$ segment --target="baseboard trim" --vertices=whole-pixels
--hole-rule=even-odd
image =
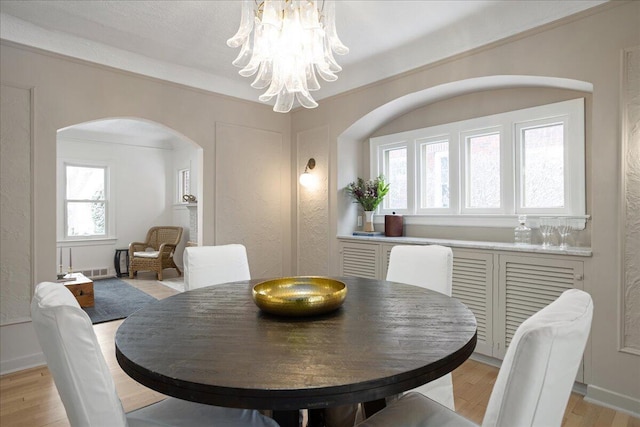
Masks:
[[[0,375],[4,375],[32,368],[47,365],[43,353],[36,353],[30,355],[14,359],[4,361],[0,361]]]
[[[478,362],[482,363],[498,368],[500,368],[502,361],[502,360],[489,356],[474,352],[469,358]]]
[[[501,366],[502,360],[497,358],[478,353],[472,353],[469,359],[488,365],[495,367],[499,369]],[[587,392],[587,385],[579,382],[574,382],[572,389],[572,391],[581,395],[585,396]]]
[[[587,391],[584,399],[585,401],[609,408],[628,414],[634,417],[640,418],[640,400],[593,385],[587,385]]]

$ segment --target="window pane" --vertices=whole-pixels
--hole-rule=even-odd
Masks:
[[[501,188],[500,177],[500,134],[490,134],[486,135],[475,136],[467,138],[468,168],[468,207],[473,208],[500,208],[501,204],[500,193]]]
[[[390,190],[384,200],[384,207],[388,209],[407,209],[407,148],[399,148],[385,151],[385,170],[384,174],[386,179],[390,185]]]
[[[422,182],[421,208],[449,208],[449,144],[447,140],[442,142],[423,144],[421,148]]]
[[[105,235],[105,203],[101,202],[67,202],[67,236],[84,236]]]
[[[522,173],[523,207],[530,208],[557,208],[564,207],[564,127],[562,123],[555,125],[522,130]]]
[[[188,169],[178,170],[178,202],[185,202],[183,196],[191,194],[190,185],[190,170]]]
[[[66,196],[67,200],[104,200],[105,196],[105,169],[101,167],[92,167],[66,166]]]
[[[182,172],[181,170],[182,182],[182,186],[181,190],[183,195],[188,194],[190,194],[190,171],[188,170],[183,170]]]

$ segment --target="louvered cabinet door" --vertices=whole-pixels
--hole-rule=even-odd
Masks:
[[[493,297],[493,253],[458,250],[453,250],[453,267],[452,296],[462,302],[474,313],[477,323],[477,344],[474,352],[493,357],[492,303]]]
[[[346,242],[340,242],[340,270],[342,276],[362,277],[364,278],[379,279],[379,260],[381,248],[379,244],[373,244]]]
[[[525,320],[552,302],[565,290],[573,288],[583,288],[583,275],[584,263],[580,261],[559,259],[529,257],[505,255],[499,255],[499,293],[500,305],[505,308],[498,311],[498,321],[500,325],[500,337],[496,337],[501,343],[498,353],[498,358],[503,358],[518,326]]]

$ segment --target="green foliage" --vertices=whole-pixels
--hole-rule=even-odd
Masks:
[[[354,203],[359,203],[362,207],[364,211],[374,211],[382,201],[385,196],[389,191],[389,184],[385,183],[384,175],[380,175],[375,179],[366,181],[359,177],[356,182],[350,183],[346,188],[347,194],[354,199]]]
[[[106,229],[105,226],[105,219],[106,215],[105,204],[102,202],[91,203],[91,213],[92,221],[94,225],[94,233],[99,235],[100,234],[104,234]],[[104,199],[104,195],[102,191],[98,190],[94,195],[92,199],[98,201]]]

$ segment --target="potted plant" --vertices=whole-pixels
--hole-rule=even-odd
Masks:
[[[365,213],[365,222],[363,231],[374,231],[373,220],[373,215],[378,206],[389,191],[389,184],[386,183],[383,175],[379,175],[378,177],[372,180],[364,180],[358,177],[357,181],[351,183],[346,187],[346,191],[349,196],[354,199],[354,203],[358,203],[363,209]]]

